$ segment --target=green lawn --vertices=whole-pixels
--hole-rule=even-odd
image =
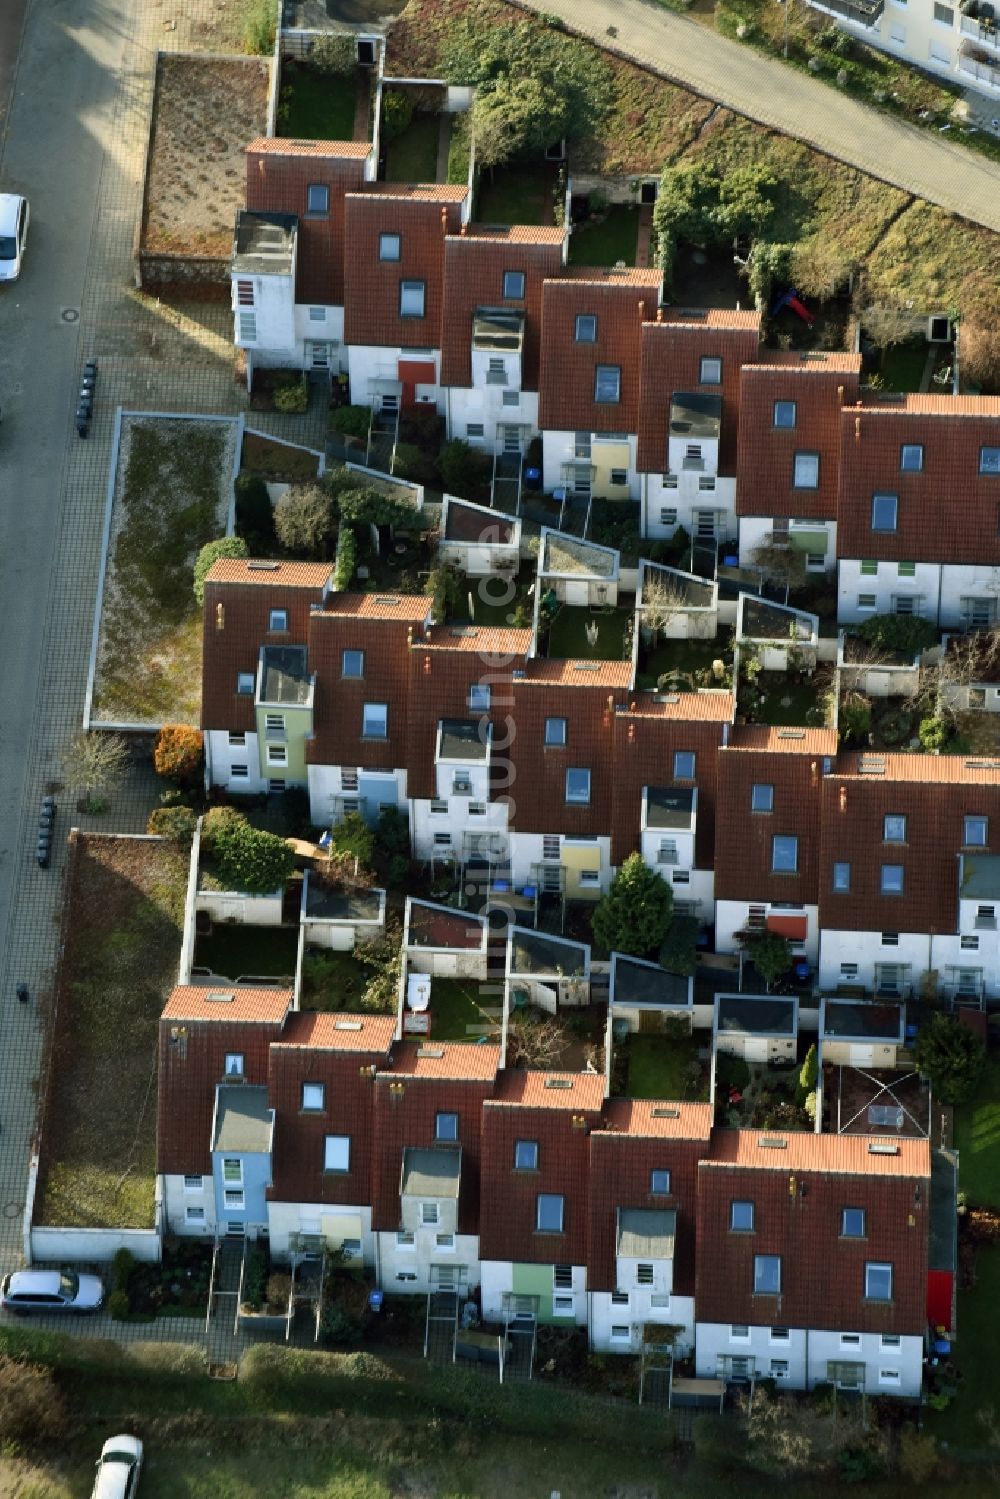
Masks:
[[[764,701],[755,707],[753,717],[755,722],[776,726],[805,726],[814,724],[818,697],[816,689],[810,682],[800,683],[783,682],[772,685],[768,684],[764,689]]]
[[[284,80],[280,93],[278,117],[278,135],[295,139],[352,141],[353,135],[357,88],[367,86],[364,74],[353,74],[346,77],[321,73],[301,64],[293,65],[284,65]]]
[[[595,612],[583,606],[562,605],[554,619],[549,632],[547,655],[550,659],[619,661],[624,659],[624,645],[627,626],[632,617],[632,611],[620,608]],[[587,626],[595,623],[598,628],[596,644],[591,645],[587,638]]]
[[[266,927],[232,923],[214,923],[211,937],[197,936],[195,948],[195,965],[207,968],[234,981],[241,976],[293,977],[295,970],[298,929],[290,927]]]
[[[317,474],[317,454],[300,446],[274,441],[254,433],[248,433],[244,436],[241,455],[241,473],[261,473],[271,477],[277,474],[288,482],[314,480]]]
[[[486,987],[486,993],[476,980],[433,977],[431,994],[432,1038],[436,1040],[474,1041],[484,1034],[484,1026],[499,1029],[503,996],[501,986]],[[481,1004],[488,1011],[497,1011],[495,1017],[484,1013]]]
[[[434,183],[436,180],[440,117],[436,115],[416,114],[403,134],[386,144],[386,181],[412,184],[423,183]]]
[[[984,1428],[978,1417],[979,1410],[991,1408],[994,1413],[1000,1408],[1000,1391],[996,1355],[996,1314],[1000,1301],[1000,1248],[979,1249],[976,1256],[976,1287],[958,1292],[957,1328],[954,1361],[962,1377],[958,1395],[942,1413],[925,1408],[924,1418],[927,1432],[955,1447],[983,1449],[988,1445]]]
[[[349,1011],[357,1008],[372,976],[372,969],[357,957],[354,951],[335,951],[306,947],[303,961],[302,1008],[321,1011]]]
[[[628,205],[613,205],[602,221],[593,225],[584,223],[575,228],[570,238],[569,258],[571,263],[596,266],[612,266],[620,260],[632,267],[635,263],[639,223],[639,209]]]
[[[634,1034],[628,1040],[628,1096],[637,1099],[708,1099],[708,1078],[703,1076],[696,1085],[691,1077],[697,1061],[698,1043],[694,1037],[674,1037]]]
[[[960,1155],[960,1189],[964,1191],[971,1205],[1000,1209],[1000,1056],[995,1051],[989,1057],[982,1081],[974,1100],[955,1109],[955,1143]]]
[[[922,337],[891,346],[883,352],[880,367],[880,371],[886,389],[898,392],[918,392],[928,353],[928,346]]]
[[[476,216],[479,223],[552,225],[555,221],[553,212],[556,171],[551,165],[536,163],[515,163],[483,173],[479,185]]]

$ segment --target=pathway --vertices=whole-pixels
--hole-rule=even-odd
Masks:
[[[0,745],[0,1058],[0,1271],[20,1260],[26,1183],[34,1130],[43,1009],[57,954],[65,859],[64,838],[71,825],[142,833],[158,793],[147,767],[141,767],[113,798],[107,816],[80,818],[61,795],[51,868],[38,870],[33,855],[39,802],[48,782],[58,778],[65,745],[81,723],[115,408],[233,413],[246,408],[246,392],[235,383],[231,314],[226,306],[192,305],[172,310],[132,289],[132,238],[140,207],[140,183],[150,107],[155,49],[211,50],[221,14],[215,0],[188,0],[177,8],[177,29],[165,32],[160,9],[126,0],[78,0],[70,27],[61,0],[30,0],[18,65],[17,84],[0,158],[2,180],[32,193],[32,232],[20,281],[0,290],[0,588],[5,604],[5,709]],[[322,448],[326,412],[315,402],[301,418],[253,413],[253,425]],[[72,418],[80,366],[92,354],[100,361],[94,418],[88,441],[76,438]],[[14,986],[20,979],[30,984],[31,1004],[18,1005]]]
[[[1000,231],[1000,164],[936,134],[902,122],[859,103],[809,75],[659,6],[654,0],[515,0],[522,8],[560,17],[567,28],[620,56],[762,124],[792,136],[879,179],[991,229]]]

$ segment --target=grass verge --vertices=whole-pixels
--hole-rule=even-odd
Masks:
[[[79,835],[67,895],[68,921],[65,949],[58,976],[57,1015],[35,1220],[39,1224],[81,1227],[152,1227],[155,1165],[156,1051],[159,1016],[177,976],[187,874],[187,857],[173,844],[101,835]]]
[[[198,723],[201,691],[201,614],[192,590],[193,566],[202,544],[225,533],[229,499],[234,424],[126,415],[123,423],[99,641],[93,712],[94,721],[158,725],[170,721]]]
[[[614,205],[607,212],[602,221],[593,225],[582,224],[575,229],[570,239],[569,262],[597,266],[614,266],[619,260],[630,266],[635,266],[639,223],[639,210],[629,205]]]
[[[356,73],[343,77],[324,73],[306,65],[285,63],[278,107],[278,135],[295,139],[351,141],[353,137],[357,91],[366,81],[365,77]]]
[[[954,1118],[955,1142],[960,1158],[960,1186],[972,1206],[1000,1210],[1000,1057],[995,1052],[990,1054],[978,1091],[972,1100],[956,1108]]]
[[[698,1046],[695,1038],[632,1034],[628,1041],[628,1096],[637,1099],[707,1099],[708,1091],[697,1056]],[[697,1083],[692,1082],[697,1069],[699,1079]]]
[[[410,184],[434,183],[436,179],[440,124],[439,116],[434,115],[416,114],[404,133],[388,143],[386,149],[386,181]]]

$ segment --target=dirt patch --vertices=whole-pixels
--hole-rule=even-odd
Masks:
[[[143,248],[148,251],[229,256],[236,211],[245,202],[245,149],[248,142],[266,131],[269,67],[264,59],[228,60],[160,56],[144,210]]]
[[[65,944],[57,981],[40,1178],[35,1223],[84,1227],[152,1227],[154,1207],[157,1037],[159,1016],[177,977],[187,873],[187,855],[172,843],[106,835],[77,835],[72,854],[66,902]]]

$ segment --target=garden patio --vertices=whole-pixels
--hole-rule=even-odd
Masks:
[[[611,1095],[646,1100],[708,1101],[710,1088],[710,1070],[709,1049],[702,1038],[683,1032],[683,1023],[676,1028],[679,1034],[631,1034],[624,1038],[614,1040],[611,1076]]]
[[[562,604],[553,618],[548,630],[545,654],[551,659],[572,660],[617,661],[630,659],[633,610],[621,607],[597,609],[574,605]]]
[[[722,687],[731,683],[733,651],[731,631],[710,640],[692,639],[683,640],[661,639],[651,646],[640,639],[636,681],[637,688],[655,688],[661,685],[664,691],[693,691],[701,687]],[[724,672],[721,680],[713,670],[713,663],[716,659],[724,662]]]

